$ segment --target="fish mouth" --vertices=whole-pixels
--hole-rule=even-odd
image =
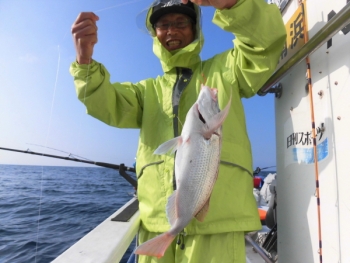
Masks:
[[[205,120],[199,111],[198,110],[199,116],[199,118],[205,125],[206,121]]]
[[[199,110],[198,104],[197,103],[196,107],[198,114],[199,119],[202,123],[206,124],[206,122],[201,113]]]

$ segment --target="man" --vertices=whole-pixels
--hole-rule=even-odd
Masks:
[[[223,127],[222,151],[218,179],[214,187],[210,202],[209,212],[203,222],[192,220],[184,230],[186,234],[179,237],[180,247],[174,241],[161,259],[145,256],[139,256],[139,262],[239,262],[245,262],[244,232],[256,230],[261,228],[253,192],[251,147],[246,130],[244,113],[241,97],[252,97],[274,71],[285,41],[285,30],[278,8],[274,5],[267,5],[264,0],[194,0],[190,2],[183,0],[181,5],[165,0],[149,10],[146,23],[153,37],[153,51],[160,60],[164,72],[163,76],[134,83],[110,83],[110,75],[104,66],[92,59],[93,48],[97,41],[97,16],[92,13],[81,13],[71,28],[77,53],[77,61],[73,63],[70,70],[75,82],[78,97],[86,106],[89,114],[110,125],[122,128],[140,128],[140,133],[137,157],[138,195],[141,220],[138,242],[142,243],[170,229],[165,212],[167,200],[176,187],[174,179],[174,154],[154,155],[154,151],[160,144],[180,134],[187,112],[197,98],[204,75],[208,86],[217,88],[220,108],[226,105],[232,93],[231,108]],[[199,24],[200,12],[197,2],[217,8],[213,22],[225,30],[235,34],[234,47],[205,61],[201,61],[199,55],[203,42],[203,37]]]

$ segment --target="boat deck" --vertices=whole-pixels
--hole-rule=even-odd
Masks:
[[[246,263],[265,263],[265,262],[258,253],[254,251],[252,246],[246,241]]]
[[[121,208],[109,217],[94,229],[56,258],[53,262],[54,263],[78,262],[82,263],[99,262],[103,263],[112,262],[119,262],[132,241],[137,232],[140,222],[138,210],[130,219],[124,222],[116,221],[112,221],[116,216],[127,210],[135,203],[135,198],[133,198]],[[246,263],[265,263],[264,259],[259,254],[253,250],[253,246],[246,240]]]

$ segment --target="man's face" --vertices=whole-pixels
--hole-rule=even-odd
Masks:
[[[169,51],[177,50],[186,46],[191,43],[194,39],[194,28],[189,17],[183,14],[171,13],[172,14],[167,14],[159,18],[159,19],[155,25],[156,35],[158,39],[165,48]]]

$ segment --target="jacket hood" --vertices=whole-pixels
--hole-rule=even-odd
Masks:
[[[195,40],[187,46],[181,49],[170,52],[162,45],[156,36],[155,31],[150,22],[150,18],[152,11],[152,7],[149,8],[146,18],[146,26],[148,30],[152,36],[153,40],[153,51],[155,55],[159,58],[164,72],[168,72],[174,68],[179,67],[192,68],[193,66],[201,61],[199,54],[200,54],[202,47],[204,43],[204,39],[203,34],[201,28],[201,12],[200,8],[196,5],[194,5],[195,11],[197,15],[196,28],[196,33]]]

